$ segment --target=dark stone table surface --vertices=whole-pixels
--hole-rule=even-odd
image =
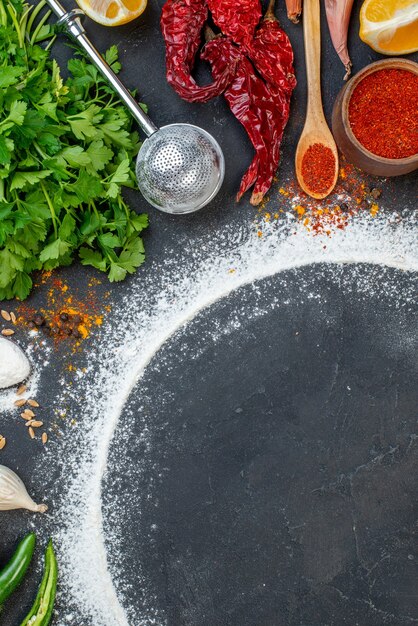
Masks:
[[[105,485],[104,518],[114,482],[120,481],[127,508],[117,524],[127,565],[123,575],[133,583],[129,601],[141,606],[143,590],[135,586],[135,562],[145,568],[158,611],[170,626],[396,626],[418,623],[417,560],[417,469],[416,426],[417,407],[416,306],[399,312],[390,300],[373,296],[365,300],[334,284],[332,272],[312,266],[302,273],[323,297],[317,304],[300,300],[300,272],[292,269],[281,281],[263,280],[260,288],[263,299],[278,295],[296,303],[286,311],[273,309],[256,322],[244,314],[255,296],[245,287],[199,314],[184,331],[168,341],[162,351],[168,369],[163,373],[151,363],[142,381],[137,385],[121,417],[121,427],[138,436],[139,424],[129,418],[140,398],[146,411],[157,405],[162,393],[171,393],[172,401],[155,412],[154,458],[137,485],[137,500],[130,497],[132,485],[123,479],[125,465],[112,466],[112,455],[120,454],[117,431]],[[165,250],[176,242],[180,261],[188,241],[204,240],[208,232],[212,238],[229,224],[241,230],[253,222],[255,211],[246,200],[236,206],[233,197],[253,152],[243,130],[230,114],[222,98],[199,107],[180,100],[166,83],[164,75],[164,50],[158,23],[162,0],[152,1],[141,19],[122,28],[106,29],[88,22],[87,29],[99,50],[117,43],[123,65],[122,78],[130,88],[137,88],[157,125],[181,120],[201,125],[216,136],[225,152],[228,173],[222,190],[211,206],[192,216],[175,218],[149,209],[151,226],[145,235],[147,262],[139,272],[163,272]],[[35,493],[44,493],[44,486],[59,479],[59,458],[46,477],[36,472],[43,450],[22,438],[17,424],[2,416],[2,428],[10,443],[1,454],[1,462],[17,470]],[[295,146],[303,124],[306,97],[302,29],[286,21],[284,0],[280,0],[277,13],[294,43],[298,83],[285,139],[277,188],[292,170]],[[47,421],[54,419],[48,408],[60,392],[55,382],[66,363],[83,364],[92,341],[100,341],[99,327],[74,356],[65,343],[51,352],[50,378],[41,390]],[[200,358],[178,360],[179,347],[186,356],[213,319],[227,320],[232,310],[240,317],[245,332],[232,333],[221,342],[208,343]],[[344,70],[333,50],[325,22],[323,32],[323,97],[328,119]],[[417,173],[384,185],[383,208],[416,210]],[[29,529],[32,518],[19,512],[0,515],[0,562],[5,563],[16,541]],[[0,616],[3,626],[18,626],[31,602],[40,573],[35,568]],[[360,2],[356,2],[350,29],[350,48],[355,71],[379,57],[357,37]],[[78,266],[57,271],[74,293],[86,294],[95,271]],[[148,490],[153,462],[165,466],[164,479],[153,482],[154,506],[144,503],[140,524],[133,523],[142,488]],[[102,282],[95,287],[96,298],[118,303],[127,286]],[[54,529],[53,509],[49,516],[35,521],[41,544]],[[45,304],[47,287],[41,284],[28,299],[34,310]],[[401,285],[414,277],[389,269],[389,279]],[[364,266],[359,269],[368,280],[379,280],[379,268]],[[138,192],[129,195],[137,211],[149,210]],[[65,588],[61,594],[54,623],[64,626],[59,610],[65,603]],[[126,464],[133,463],[144,451],[137,447],[126,455]],[[84,615],[76,615],[73,625],[86,626],[91,623]],[[56,56],[63,61],[68,52],[61,43],[56,46]],[[62,424],[63,437],[70,436],[70,426]],[[177,416],[166,428],[167,416]],[[178,387],[179,377],[189,383]],[[1,303],[6,309],[17,304]]]

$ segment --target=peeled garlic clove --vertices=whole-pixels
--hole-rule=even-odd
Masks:
[[[37,505],[29,495],[23,482],[17,475],[17,474],[7,467],[3,465],[0,465],[0,510],[27,509],[34,512],[46,512],[48,507],[44,504]]]
[[[0,336],[0,389],[6,388],[14,385],[22,381],[27,378],[30,372],[30,364],[25,354],[18,345]]]

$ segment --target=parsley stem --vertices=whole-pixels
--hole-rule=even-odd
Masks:
[[[20,48],[24,49],[25,48],[19,24],[16,17],[16,13],[14,8],[12,5],[8,4],[7,8],[10,16],[11,18],[17,34]]]
[[[32,28],[34,21],[39,13],[44,7],[46,3],[44,0],[41,0],[32,11],[30,17],[28,21],[26,31],[29,39]]]
[[[120,197],[119,200],[119,206],[122,206],[128,219],[128,222],[130,219],[130,212],[128,207],[122,197]]]
[[[109,94],[104,93],[101,97],[96,97],[92,100],[90,101],[94,104],[98,104],[96,103],[104,104],[109,111],[109,112],[116,109],[112,105],[116,102],[112,96],[110,100],[106,99],[109,98]]]
[[[111,257],[107,248],[99,243],[100,248],[109,262],[109,263],[113,263],[113,259]],[[88,206],[92,209],[100,223],[100,216],[96,206],[94,202],[90,202]],[[102,226],[99,226],[99,231],[102,235],[103,234],[103,230]]]
[[[48,157],[41,149],[39,145],[36,141],[33,141],[33,144],[36,150],[40,156],[43,162],[46,159],[48,159]]]
[[[39,182],[47,202],[50,212],[53,225],[54,229],[55,237],[58,238],[57,216],[56,216],[54,208],[50,198],[46,190],[46,188],[42,180]]]
[[[39,22],[32,35],[30,41],[31,45],[35,44],[39,41],[49,38],[50,35],[43,36],[38,38],[43,27],[45,23],[49,18],[51,16],[52,12],[50,9],[42,18]]]
[[[50,40],[46,46],[45,45],[45,50],[49,50],[52,46],[57,38],[57,37],[55,34]]]
[[[90,202],[89,204],[90,208],[92,208],[98,220],[99,224],[101,223],[100,215],[99,215],[98,211],[94,202]],[[99,229],[102,234],[103,232],[103,230],[101,226],[100,225]]]
[[[20,30],[23,41],[25,39],[26,29],[29,16],[31,9],[32,8],[28,7],[22,16],[20,20]]]
[[[7,25],[7,14],[4,6],[2,2],[0,4],[0,15],[2,27]]]

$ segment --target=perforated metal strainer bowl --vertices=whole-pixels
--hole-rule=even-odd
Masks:
[[[216,140],[203,129],[189,124],[174,124],[158,128],[141,108],[88,39],[81,21],[84,14],[79,8],[66,12],[58,0],[46,0],[59,19],[58,24],[64,32],[69,33],[81,46],[101,73],[113,87],[130,111],[147,137],[142,145],[137,157],[136,172],[139,187],[144,197],[150,204],[164,212],[175,214],[189,213],[197,210],[209,203],[219,190],[223,182],[225,166],[222,150]]]
[[[157,208],[170,213],[183,214],[198,210],[207,204],[217,193],[223,181],[225,168],[223,155],[219,145],[211,135],[199,127],[187,124],[173,124],[163,127],[151,135],[143,144],[138,154],[136,171],[139,188],[148,202]]]

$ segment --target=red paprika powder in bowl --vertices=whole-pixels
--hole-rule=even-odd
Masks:
[[[405,59],[387,59],[370,64],[359,72],[341,91],[337,97],[333,110],[332,123],[333,133],[338,146],[350,162],[366,172],[379,176],[395,176],[405,174],[418,169],[418,63]]]

